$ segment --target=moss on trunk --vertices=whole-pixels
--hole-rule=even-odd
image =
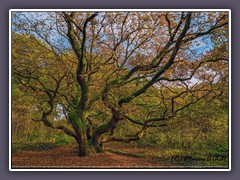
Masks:
[[[77,110],[74,110],[69,113],[69,118],[72,125],[77,135],[77,142],[79,146],[79,156],[86,156],[87,154],[87,147],[88,147],[86,125],[85,120],[83,119],[81,111]]]

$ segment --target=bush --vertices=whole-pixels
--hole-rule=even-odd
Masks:
[[[54,137],[54,143],[60,145],[69,145],[73,143],[72,138],[65,134],[55,134]]]

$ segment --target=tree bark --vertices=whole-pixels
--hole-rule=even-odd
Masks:
[[[83,139],[80,139],[78,142],[78,147],[79,145],[78,151],[78,155],[81,157],[83,157],[87,155],[87,145],[86,147],[87,142]]]
[[[105,123],[104,123],[96,128],[97,129],[94,129],[91,141],[91,145],[92,143],[94,147],[96,152],[102,152],[103,150],[101,140],[101,136],[106,133],[111,131],[113,134],[113,131],[116,127],[117,124],[120,119],[115,117],[113,117],[117,115],[115,113],[114,115],[111,120]]]
[[[92,140],[92,144],[95,150],[95,152],[103,152],[103,150],[101,142],[101,135],[99,134],[95,134],[97,135],[93,136]]]
[[[85,120],[83,119],[82,112],[79,110],[74,110],[69,113],[69,118],[72,125],[77,136],[77,142],[79,146],[79,156],[86,156],[87,154],[87,145],[88,143],[87,138],[87,134]]]

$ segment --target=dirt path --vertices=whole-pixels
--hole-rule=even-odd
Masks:
[[[74,149],[70,147],[60,147],[52,149],[43,151],[24,151],[16,152],[12,154],[12,168],[161,168],[165,164],[155,160],[149,157],[135,157],[112,153],[110,152],[99,153],[95,155],[91,155],[86,157],[78,157],[74,151]]]

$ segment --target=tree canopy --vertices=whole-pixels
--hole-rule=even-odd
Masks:
[[[167,126],[174,126],[171,120],[175,118],[181,120],[188,118],[191,122],[209,124],[203,120],[208,111],[206,108],[221,107],[223,111],[216,109],[221,115],[228,106],[228,12],[12,12],[12,85],[14,85],[13,94],[18,98],[20,92],[28,94],[28,98],[23,101],[31,106],[34,113],[33,120],[43,122],[45,126],[62,131],[74,138],[79,145],[79,156],[85,156],[92,149],[97,152],[103,151],[102,144],[112,141],[116,141],[129,143],[141,139],[143,135],[150,132],[155,128],[163,129]],[[123,129],[124,133],[118,133],[119,129]]]

